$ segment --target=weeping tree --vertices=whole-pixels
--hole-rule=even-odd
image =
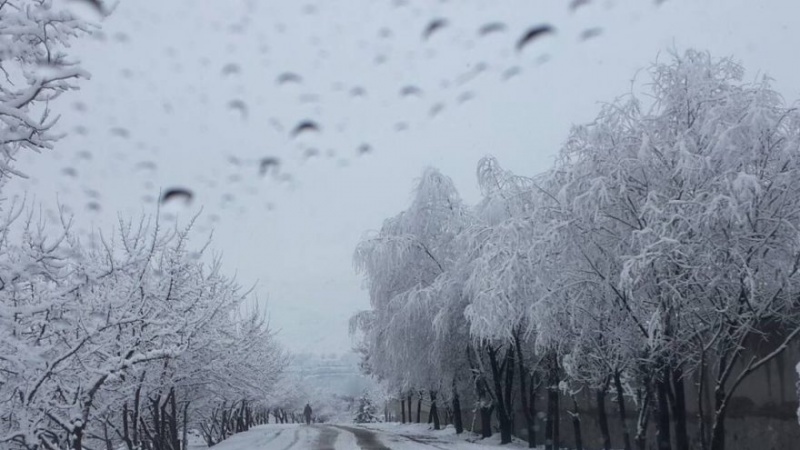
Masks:
[[[396,216],[385,221],[380,231],[362,240],[356,249],[354,260],[357,270],[364,274],[372,309],[355,315],[351,320],[351,331],[361,336],[362,365],[370,373],[382,380],[393,390],[404,392],[426,392],[428,396],[451,386],[451,378],[430,352],[430,344],[436,339],[431,318],[435,313],[426,291],[439,277],[444,275],[457,254],[455,239],[463,227],[468,215],[451,180],[434,169],[426,169],[418,183],[411,206]],[[408,401],[409,421],[411,417],[411,397]],[[423,399],[418,395],[418,406]]]
[[[519,378],[521,402],[525,416],[529,445],[535,445],[534,417],[530,412],[533,397],[528,389],[532,359],[528,339],[536,330],[526,313],[541,296],[542,283],[537,270],[536,244],[541,226],[534,179],[518,176],[501,168],[495,158],[485,158],[478,163],[478,180],[484,197],[475,209],[476,223],[464,232],[464,252],[462,257],[465,274],[463,293],[467,301],[464,311],[474,348],[479,349],[474,361],[479,362],[485,358],[489,362],[476,365],[487,371],[493,406],[500,428],[502,443],[509,443],[514,430],[515,379]]]
[[[794,110],[785,106],[766,80],[755,84],[742,84],[742,67],[728,59],[715,60],[705,53],[689,51],[651,69],[654,102],[647,109],[633,96],[606,106],[592,125],[575,128],[553,172],[562,181],[558,194],[568,215],[577,257],[572,258],[580,277],[607,288],[622,317],[644,345],[629,368],[637,373],[644,404],[655,404],[658,448],[671,448],[672,435],[679,449],[688,446],[686,402],[683,386],[687,377],[712,375],[714,396],[710,425],[701,417],[700,429],[710,428],[710,436],[702,436],[705,447],[724,449],[724,422],[731,395],[749,375],[782,352],[798,335],[798,316],[791,299],[796,298],[798,274],[797,213],[797,168],[798,116]],[[743,360],[746,349],[755,350],[760,356]],[[758,345],[758,336],[771,336],[773,342]],[[777,325],[780,333],[769,333]]]
[[[356,259],[366,276],[373,308],[354,319],[365,338],[362,343],[367,365],[402,391],[459,392],[458,382],[473,388],[485,434],[489,433],[494,412],[504,442],[510,442],[516,403],[523,408],[530,445],[535,445],[532,385],[543,384],[547,389],[546,447],[561,446],[558,422],[567,394],[589,388],[598,411],[603,447],[646,448],[652,439],[660,450],[690,446],[685,383],[696,383],[699,437],[704,449],[724,450],[725,421],[734,393],[751,375],[783,353],[800,335],[800,313],[795,305],[800,292],[800,153],[800,115],[772,90],[768,80],[742,83],[743,69],[733,61],[691,50],[651,66],[647,103],[630,94],[604,106],[593,123],[574,127],[551,169],[534,177],[522,177],[502,169],[493,157],[482,160],[477,171],[483,199],[470,211],[423,187],[437,184],[422,182],[411,209],[387,221],[379,234],[360,243]],[[622,430],[619,440],[610,434],[612,397]],[[416,367],[423,353],[431,369],[422,377]],[[571,409],[578,427],[580,405],[573,399]],[[415,335],[434,345],[427,354]],[[653,419],[656,436],[646,435]],[[711,403],[703,399],[710,389],[714,393]]]

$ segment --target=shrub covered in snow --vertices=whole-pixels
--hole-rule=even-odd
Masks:
[[[380,418],[376,414],[378,410],[370,396],[365,393],[358,400],[358,407],[355,415],[353,419],[355,423],[369,423],[380,422]]]

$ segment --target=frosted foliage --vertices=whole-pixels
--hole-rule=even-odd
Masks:
[[[393,389],[405,390],[415,386],[429,387],[437,379],[429,369],[432,365],[429,359],[420,355],[429,355],[430,344],[434,339],[434,331],[430,318],[435,312],[436,299],[431,297],[429,287],[451,267],[458,254],[456,247],[456,238],[465,225],[468,215],[451,180],[434,169],[426,169],[416,187],[410,207],[398,215],[386,221],[379,232],[367,237],[359,244],[354,257],[355,266],[365,277],[365,284],[369,288],[372,311],[354,316],[350,329],[361,333],[368,370],[389,383]]]
[[[636,98],[626,98],[605,107],[593,124],[574,128],[554,170],[561,183],[557,197],[574,219],[569,229],[564,286],[594,285],[596,290],[570,290],[571,299],[582,302],[579,313],[595,310],[593,303],[606,302],[606,311],[617,311],[623,320],[603,319],[602,309],[590,314],[597,332],[589,333],[591,345],[612,343],[621,355],[636,354],[636,334],[646,342],[648,354],[669,360],[701,357],[701,351],[716,347],[725,352],[768,319],[783,322],[792,330],[798,319],[790,306],[798,291],[797,263],[800,250],[797,233],[800,196],[798,156],[798,114],[785,106],[766,80],[753,84],[740,84],[742,69],[729,59],[715,60],[703,53],[690,51],[666,64],[657,64],[652,68],[655,104],[645,113]],[[619,336],[618,330],[626,323],[632,337]],[[575,349],[585,351],[585,344]]]
[[[92,26],[76,16],[67,8],[69,2],[48,0],[7,0],[0,5],[0,90],[0,184],[11,174],[21,175],[10,166],[17,152],[24,149],[38,151],[51,148],[58,136],[51,130],[57,118],[51,116],[48,105],[63,92],[75,88],[77,79],[89,77],[65,51],[74,39],[91,31]]]
[[[465,312],[473,336],[487,339],[510,340],[515,326],[526,313],[528,306],[527,300],[534,296],[536,279],[535,267],[529,252],[532,247],[531,239],[535,236],[529,222],[521,220],[508,220],[484,231],[485,237],[477,252],[477,257],[469,263],[470,275],[464,287],[464,293],[471,301]]]
[[[520,176],[502,168],[497,160],[492,157],[483,157],[478,164],[477,173],[478,181],[483,197],[477,208],[477,212],[481,218],[489,224],[495,224],[504,220],[516,217],[527,217],[531,215],[536,207],[534,193],[537,187],[534,179]]]
[[[482,158],[476,170],[482,197],[464,221],[439,219],[407,221],[420,215],[412,209],[389,220],[379,236],[385,242],[367,273],[374,309],[357,317],[367,323],[363,344],[365,358],[382,376],[396,380],[395,388],[427,388],[439,377],[439,387],[460,376],[472,380],[480,404],[500,408],[498,383],[491,387],[485,380],[499,380],[505,364],[523,355],[523,370],[538,373],[539,379],[574,392],[583,389],[619,389],[626,395],[655,393],[662,377],[691,377],[701,370],[712,381],[708,389],[724,397],[704,424],[718,446],[727,408],[742,382],[789,347],[800,335],[800,182],[800,112],[787,106],[766,79],[744,84],[742,68],[731,59],[714,59],[706,53],[691,50],[651,66],[647,103],[630,94],[602,107],[594,122],[574,127],[550,171],[528,178],[503,169],[493,157]],[[771,352],[751,358],[744,356],[757,335],[770,340]],[[427,247],[436,249],[431,255],[447,255],[436,268],[425,259]],[[411,373],[423,363],[433,365],[424,378]],[[374,242],[367,240],[358,248],[374,250]],[[445,205],[440,195],[431,203]]]
[[[544,174],[533,178],[518,176],[501,168],[498,162],[492,158],[485,158],[479,162],[478,177],[484,197],[476,208],[476,216],[481,220],[463,234],[464,250],[462,257],[468,274],[462,292],[470,300],[465,312],[472,337],[479,341],[511,342],[515,331],[522,331],[528,334],[537,332],[541,316],[533,312],[541,309],[543,302],[557,301],[550,287],[555,270],[551,260],[561,251],[558,232],[560,221],[557,201],[549,192],[552,175]]]
[[[448,246],[459,231],[457,223],[464,214],[461,202],[451,180],[432,169],[427,169],[417,187],[411,207],[397,216],[386,221],[380,232],[363,240],[357,248],[354,259],[356,267],[367,276],[365,281],[370,290],[372,301],[384,301],[412,286],[431,283],[453,259],[452,253]]]
[[[5,233],[0,243],[0,445],[4,448],[61,448],[66,443],[101,435],[100,422],[121,423],[122,404],[129,401],[137,389],[147,396],[160,395],[167,389],[175,389],[183,400],[193,401],[192,417],[202,416],[217,401],[265,396],[281,371],[282,354],[260,312],[241,313],[240,306],[245,298],[235,283],[221,274],[219,264],[208,266],[198,262],[201,253],[187,249],[187,230],[165,230],[146,222],[122,223],[111,236],[98,235],[86,242],[73,235],[66,220],[61,235],[49,236],[30,218],[16,222],[7,216]]]
[[[430,314],[428,321],[432,318],[433,338],[431,342],[430,355],[431,364],[437,367],[442,380],[449,380],[455,378],[463,377],[462,372],[467,369],[467,364],[464,358],[465,343],[469,341],[469,332],[468,325],[464,318],[464,311],[467,306],[466,298],[461,293],[462,282],[458,270],[454,269],[449,276],[441,277],[428,289],[426,293],[430,306],[428,310]],[[452,387],[445,383],[442,388],[447,389]]]

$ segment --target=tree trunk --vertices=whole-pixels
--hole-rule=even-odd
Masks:
[[[162,426],[162,419],[160,413],[160,394],[154,398],[150,398],[150,407],[153,420],[153,430],[151,440],[155,441],[154,444],[158,445],[159,450],[161,448]]]
[[[657,450],[671,450],[670,425],[670,414],[668,400],[668,380],[664,377],[665,373],[656,381],[657,409]]]
[[[484,406],[480,406],[481,432],[482,438],[487,438],[492,436],[491,419],[492,407]]]
[[[434,430],[440,430],[440,419],[438,414],[438,410],[436,400],[437,395],[435,391],[430,391],[429,395],[431,400],[431,408],[429,413],[433,420]]]
[[[601,388],[596,389],[596,399],[598,415],[598,423],[603,441],[603,450],[611,450],[611,441],[608,423],[605,400],[607,391],[608,381],[606,380]]]
[[[104,441],[106,446],[106,450],[114,450],[114,447],[113,442],[109,435],[108,430],[108,420],[107,420],[103,423]]]
[[[506,405],[506,396],[502,384],[503,371],[497,361],[497,349],[491,347],[487,349],[490,361],[493,378],[494,391],[497,402],[496,414],[499,424],[501,436],[501,445],[506,444],[511,442],[512,429]],[[509,370],[508,364],[505,364],[505,370]],[[507,349],[506,354],[510,353],[512,349]],[[506,363],[510,362],[506,356]]]
[[[504,364],[506,369],[505,378],[505,392],[504,407],[506,416],[508,421],[509,433],[509,439],[515,432],[515,420],[513,402],[513,389],[515,369],[514,352],[512,348],[508,348],[506,352],[506,360]]]
[[[182,442],[182,450],[188,450],[188,429],[189,425],[188,418],[188,409],[190,404],[191,403],[187,401],[184,405],[183,412],[183,419]]]
[[[685,392],[684,385],[683,372],[681,368],[676,368],[671,371],[672,391],[674,400],[672,403],[672,418],[674,422],[675,440],[676,446],[678,450],[689,450],[689,441],[687,429],[686,418]]]
[[[180,449],[180,443],[178,431],[178,412],[176,396],[174,388],[170,388],[170,406],[171,412],[169,418],[169,427],[171,442],[171,448],[175,450]]]
[[[530,430],[529,440],[528,438],[529,443],[533,443],[534,449],[536,445],[536,421],[537,417],[536,408],[536,393],[538,386],[537,377],[535,373],[531,373],[530,377],[529,396],[529,414],[531,417],[531,422],[532,426]]]
[[[482,375],[476,379],[476,392],[479,404],[481,425],[481,434],[484,439],[492,436],[491,419],[492,410],[493,408],[490,402],[487,401],[488,387],[486,382]]]
[[[699,369],[697,373],[698,377],[697,403],[698,415],[698,431],[702,450],[708,450],[709,442],[709,437],[707,434],[707,419],[705,398],[707,385],[706,374],[706,365],[704,352],[701,352],[700,359]]]
[[[725,450],[725,420],[726,416],[725,399],[726,394],[723,386],[717,386],[714,393],[715,401],[715,414],[714,421],[711,432],[711,450]]]
[[[72,431],[74,435],[72,445],[72,450],[83,450],[82,440],[83,436],[83,430],[82,426],[80,427],[75,427]]]
[[[140,417],[140,423],[142,435],[143,436],[142,441],[142,446],[145,448],[152,448],[151,444],[155,444],[154,439],[153,433],[150,432],[146,423],[143,417]]]
[[[417,423],[421,423],[421,415],[422,397],[422,393],[420,392],[418,397],[417,406]]]
[[[531,414],[532,407],[531,406],[528,390],[524,381],[526,377],[520,372],[520,387],[523,415],[525,419],[528,448],[535,448],[535,430],[534,419]]]
[[[526,427],[528,448],[535,448],[535,432],[533,418],[531,414],[531,408],[528,397],[529,393],[526,385],[527,371],[525,365],[521,348],[521,340],[519,337],[520,330],[516,329],[514,335],[514,344],[516,352],[516,357],[519,371],[520,385],[520,394],[524,418],[526,423]]]
[[[140,421],[139,416],[141,404],[141,393],[142,385],[146,372],[143,371],[141,375],[134,394],[134,402],[131,423],[131,434],[133,447],[135,448],[139,446],[140,440],[138,431]]]
[[[575,450],[583,450],[580,413],[579,409],[578,404],[574,396],[572,397],[574,410],[572,413],[572,420],[574,432],[575,444]]]
[[[481,432],[482,438],[486,438],[491,437],[492,433],[491,424],[491,415],[493,407],[492,403],[487,398],[490,389],[487,382],[483,371],[478,368],[473,360],[473,350],[471,346],[467,346],[466,353],[471,372],[474,374],[474,385],[480,412]],[[474,424],[474,415],[473,422]]]
[[[628,429],[627,422],[624,394],[621,379],[621,371],[615,371],[614,376],[614,382],[616,391],[618,408],[620,424],[622,432],[624,444],[624,450],[631,450],[630,433]]]
[[[552,425],[553,427],[553,446],[554,450],[557,450],[561,448],[560,433],[560,392],[557,384],[552,393],[554,400],[554,408],[553,415],[554,417]]]
[[[125,445],[128,450],[133,450],[133,444],[130,437],[129,416],[128,405],[127,401],[123,403],[122,420],[122,429],[123,427],[122,439]],[[134,426],[135,429],[135,423]]]
[[[640,405],[637,422],[637,431],[635,439],[636,440],[637,450],[645,450],[646,448],[648,421],[650,415],[651,391],[650,382],[648,381],[644,383],[644,392],[638,391],[637,396]]]
[[[732,354],[726,352],[722,352],[718,359],[717,366],[718,373],[715,381],[714,394],[714,413],[711,431],[710,450],[725,450],[725,422],[727,406],[726,403],[726,381],[731,372],[728,368],[738,360],[739,352],[733,351]]]
[[[545,439],[545,446],[546,450],[555,450],[560,449],[560,435],[559,424],[560,420],[559,401],[559,381],[557,361],[557,356],[552,353],[548,356],[549,361],[547,393],[548,402],[547,407],[547,415],[545,429],[546,434]]]
[[[405,399],[401,399],[401,423],[404,424],[406,423],[406,416],[405,403]]]
[[[554,404],[549,383],[546,388],[547,398],[546,412],[545,423],[545,450],[553,450],[553,428],[554,408]]]
[[[455,379],[454,378],[453,387],[452,414],[452,418],[456,434],[460,434],[463,433],[463,426],[460,401],[456,387]]]

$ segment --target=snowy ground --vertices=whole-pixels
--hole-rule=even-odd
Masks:
[[[213,450],[434,450],[498,450],[499,438],[476,442],[469,442],[477,438],[467,433],[458,437],[451,428],[439,431],[428,430],[428,425],[402,425],[394,423],[383,424],[355,425],[351,424],[290,425],[269,424],[256,427],[247,432],[237,434],[215,446]],[[517,443],[502,448],[525,448]]]

